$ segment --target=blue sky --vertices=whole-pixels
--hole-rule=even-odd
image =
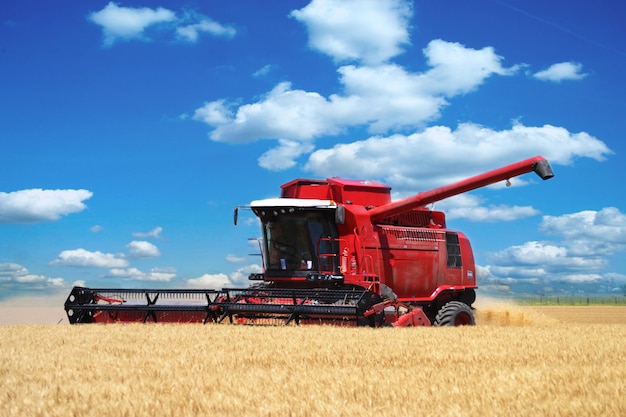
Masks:
[[[93,287],[214,287],[247,285],[247,274],[261,269],[252,238],[259,236],[258,224],[247,213],[236,228],[232,223],[233,207],[279,194],[280,185],[295,178],[340,177],[378,180],[391,186],[396,199],[539,154],[550,160],[557,177],[544,183],[534,176],[519,177],[509,189],[499,185],[437,203],[436,208],[447,212],[449,227],[466,232],[474,247],[481,289],[504,297],[514,293],[613,293],[626,283],[626,205],[621,180],[623,176],[626,52],[623,8],[618,0],[557,2],[481,0],[477,1],[326,0],[275,2],[246,1],[67,1],[62,5],[26,0],[0,7],[0,301],[65,294],[76,283]]]

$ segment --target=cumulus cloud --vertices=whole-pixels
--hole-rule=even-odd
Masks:
[[[9,276],[15,276],[26,275],[29,271],[21,265],[14,263],[0,263],[0,276],[6,277]]]
[[[276,139],[282,137],[294,140],[308,140],[319,135],[339,132],[337,127],[327,121],[328,112],[327,100],[318,93],[312,93],[301,90],[293,90],[290,83],[284,82],[279,84],[260,101],[256,103],[243,105],[234,112],[228,105],[224,99],[208,103],[194,112],[194,119],[206,123],[215,128],[210,135],[211,140],[232,143],[246,143],[261,139]]]
[[[374,136],[366,140],[336,145],[331,148],[315,150],[310,156],[305,169],[318,175],[380,179],[393,186],[396,191],[421,191],[454,182],[485,171],[486,166],[496,168],[532,155],[541,154],[554,164],[570,164],[577,158],[585,157],[602,160],[613,152],[603,142],[584,132],[572,133],[565,129],[548,125],[541,127],[528,127],[518,122],[510,129],[498,131],[471,123],[463,123],[454,130],[444,126],[434,126],[410,135]]]
[[[601,273],[608,264],[610,256],[626,253],[626,215],[612,206],[597,211],[589,210],[557,216],[544,216],[540,227],[541,231],[557,238],[559,242],[547,242],[533,241],[510,247],[492,254],[489,258],[490,265],[483,267],[479,270],[484,282],[491,284],[540,283],[547,285],[558,283],[571,285],[588,284],[611,291],[625,281],[623,274]]]
[[[103,33],[103,45],[109,47],[119,40],[129,40],[134,39],[145,40],[144,32],[148,27],[156,25],[176,21],[176,14],[172,11],[161,7],[154,9],[145,7],[139,8],[122,7],[114,2],[110,2],[103,9],[97,12],[93,12],[88,15],[88,20],[102,27]]]
[[[444,211],[448,220],[457,219],[465,219],[477,222],[495,222],[512,221],[534,216],[541,214],[538,210],[530,206],[517,206],[484,204],[483,200],[475,195],[467,194],[463,194],[445,200],[439,205],[438,203],[437,209]]]
[[[158,226],[153,229],[147,232],[135,232],[132,234],[134,237],[141,238],[152,238],[157,239],[161,238],[161,234],[163,230],[163,228],[159,226]]]
[[[329,56],[339,65],[337,72],[339,87],[336,93],[327,95],[294,86],[288,81],[281,82],[265,94],[248,103],[240,99],[223,98],[211,101],[196,109],[192,119],[208,124],[210,140],[240,145],[259,140],[271,140],[279,143],[257,158],[260,167],[275,171],[290,169],[310,153],[304,168],[317,175],[382,178],[396,189],[418,189],[417,185],[441,184],[482,171],[485,166],[499,166],[535,154],[543,154],[555,164],[571,164],[577,158],[587,157],[601,160],[612,152],[603,143],[585,132],[573,133],[564,128],[548,125],[531,127],[516,123],[512,129],[497,131],[471,123],[460,124],[454,132],[443,126],[424,127],[436,119],[453,98],[475,91],[492,76],[513,76],[523,65],[504,66],[504,58],[489,46],[478,49],[440,39],[431,40],[423,49],[424,63],[422,71],[412,71],[390,61],[409,45],[413,6],[407,1],[314,0],[302,9],[292,11],[289,15],[307,28],[310,47]],[[320,137],[340,135],[353,128],[364,128],[374,137],[349,144],[338,144],[329,149],[315,149],[315,140]],[[583,77],[581,64],[570,62],[553,65],[543,77]],[[530,215],[528,208],[515,208],[519,216]],[[423,184],[414,178],[433,178]],[[450,178],[449,172],[458,172],[457,178]],[[505,215],[504,211],[494,207],[492,211]],[[384,138],[390,132],[404,133]]]
[[[154,8],[145,7],[137,8],[119,6],[117,2],[109,2],[102,10],[90,13],[87,18],[91,22],[102,27],[103,35],[103,46],[112,47],[116,42],[135,40],[146,41],[150,40],[146,33],[147,29],[154,28],[171,31],[177,39],[190,43],[197,42],[201,33],[208,33],[217,37],[231,38],[236,34],[236,30],[230,26],[221,24],[203,15],[193,12],[183,12],[178,14],[174,11],[162,7]]]
[[[109,270],[107,277],[116,278],[120,278],[125,280],[134,281],[166,282],[172,281],[176,276],[176,272],[174,268],[152,268],[149,272],[145,272],[133,267],[129,268],[113,268]]]
[[[559,82],[567,80],[580,80],[586,77],[588,74],[582,72],[582,64],[575,62],[564,62],[551,65],[546,69],[538,72],[533,75],[536,78],[543,81]]]
[[[227,275],[222,273],[217,274],[205,274],[197,278],[187,280],[187,286],[194,288],[219,289],[231,286],[232,284]]]
[[[432,40],[424,51],[428,65],[433,68],[426,73],[428,83],[435,94],[443,94],[449,97],[470,92],[477,88],[491,75],[512,75],[518,71],[519,65],[507,69],[502,66],[502,57],[496,54],[492,47],[486,47],[479,50],[468,48],[458,43],[453,43],[440,40]]]
[[[296,165],[296,159],[303,154],[311,152],[314,149],[312,144],[283,139],[279,139],[279,145],[263,154],[258,160],[260,166],[269,170],[274,171],[284,170]]]
[[[51,262],[52,265],[86,267],[111,268],[126,268],[129,264],[124,255],[103,253],[99,251],[92,252],[81,248],[80,249],[70,250],[65,250],[60,253],[55,260]]]
[[[14,263],[0,263],[0,288],[8,290],[37,290],[61,288],[65,286],[65,282],[63,278],[54,278],[39,274],[32,274],[24,266]]]
[[[354,61],[363,62],[367,64],[379,64],[403,52],[403,46],[410,44],[409,24],[413,14],[411,3],[403,0],[380,1],[376,0],[314,0],[302,9],[292,11],[289,15],[304,24],[308,30],[310,47],[330,56],[335,62]]]
[[[212,102],[206,103],[201,107],[195,110],[192,119],[200,121],[212,126],[216,126],[226,124],[232,119],[233,115],[229,105],[225,100],[217,100]]]
[[[189,24],[176,28],[176,33],[177,37],[188,42],[196,43],[201,33],[208,33],[220,37],[231,38],[235,36],[236,30],[230,26],[223,25],[209,18],[203,17],[197,23]]]
[[[8,193],[0,192],[0,223],[33,223],[58,220],[62,216],[83,211],[86,207],[83,201],[92,197],[93,193],[87,190],[81,189],[77,190],[69,189],[59,190],[28,189]]]
[[[249,283],[248,278],[249,274],[262,272],[262,269],[259,265],[254,264],[238,269],[229,275],[221,273],[217,274],[205,274],[197,278],[189,279],[187,281],[187,286],[193,288],[214,289],[247,287]]]
[[[209,133],[212,140],[237,144],[251,142],[261,139],[288,140],[306,142],[323,135],[335,135],[352,126],[367,126],[373,132],[384,132],[390,129],[415,128],[438,116],[440,109],[448,104],[447,98],[472,91],[492,75],[511,75],[515,69],[505,69],[501,64],[501,58],[495,54],[492,48],[474,49],[456,43],[434,40],[424,51],[427,59],[434,67],[424,73],[412,73],[397,65],[385,64],[374,67],[343,66],[338,69],[339,80],[343,88],[343,94],[332,94],[327,98],[317,93],[293,88],[289,82],[281,82],[257,102],[233,108],[234,104],[222,99],[206,103],[194,112],[193,119],[206,123],[214,129]]]
[[[542,267],[538,270],[544,271],[579,270],[583,269],[590,270],[597,270],[606,265],[605,260],[597,257],[581,256],[572,256],[569,252],[568,248],[564,246],[543,242],[531,241],[517,246],[513,246],[496,253],[492,258],[496,264],[504,265],[529,266],[541,265]]]
[[[597,211],[589,210],[558,216],[544,216],[539,230],[550,235],[556,235],[567,241],[571,251],[581,255],[610,255],[626,252],[626,215],[614,207],[608,207]]]
[[[247,279],[251,273],[260,273],[263,271],[261,266],[257,264],[252,264],[245,267],[240,268],[230,274],[229,278],[232,283],[234,287],[248,287],[251,282]]]
[[[149,242],[145,241],[132,241],[126,246],[129,250],[129,256],[133,258],[151,258],[160,256],[161,254],[158,248],[153,244]]]
[[[325,96],[317,92],[293,87],[289,81],[282,82],[252,103],[241,104],[242,100],[219,99],[207,102],[193,113],[193,119],[208,124],[211,129],[208,137],[215,141],[239,144],[265,139],[279,141],[278,146],[270,149],[258,159],[260,166],[269,170],[284,170],[295,166],[298,158],[313,151],[315,138],[340,134],[353,127],[366,128],[371,134],[383,134],[391,130],[422,129],[425,124],[439,117],[441,110],[449,104],[449,99],[475,90],[491,76],[508,76],[517,73],[519,66],[505,67],[501,56],[497,55],[492,47],[477,49],[439,39],[432,40],[423,50],[426,71],[413,72],[389,61],[410,45],[411,22],[413,14],[412,2],[402,0],[395,0],[383,2],[372,0],[314,0],[302,9],[292,11],[290,16],[303,24],[307,28],[310,47],[329,56],[342,65],[337,70],[340,88],[337,93]]]
[[[242,263],[246,261],[246,258],[239,257],[233,254],[228,254],[226,257],[226,261],[229,263]]]

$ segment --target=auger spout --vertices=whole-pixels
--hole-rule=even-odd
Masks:
[[[543,156],[537,156],[484,173],[463,180],[453,184],[447,185],[423,192],[407,198],[384,205],[373,208],[369,211],[370,218],[373,223],[382,219],[392,216],[460,194],[528,173],[534,171],[538,176],[544,180],[551,179],[554,175],[552,169],[548,161]]]

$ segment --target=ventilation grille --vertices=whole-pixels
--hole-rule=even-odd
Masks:
[[[431,221],[431,211],[411,211],[408,212],[385,218],[380,222],[388,225],[400,226],[417,227],[428,227]]]
[[[380,226],[381,230],[386,234],[394,237],[399,240],[418,241],[435,242],[444,240],[444,233],[439,231],[434,230],[413,228],[389,226]]]

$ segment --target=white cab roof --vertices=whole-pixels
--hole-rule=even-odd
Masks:
[[[332,200],[308,199],[284,198],[271,198],[273,199],[255,200],[250,203],[250,208],[261,207],[301,207],[336,208],[337,206]]]

